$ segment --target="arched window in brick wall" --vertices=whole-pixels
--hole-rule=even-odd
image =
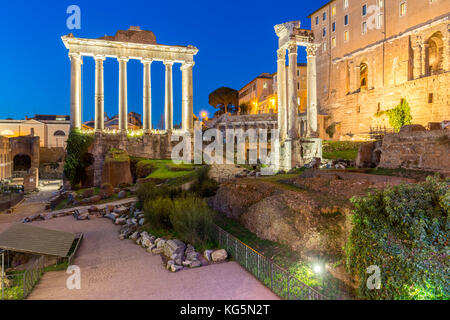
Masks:
[[[367,89],[368,87],[368,65],[364,62],[360,64],[360,69],[359,67],[360,73],[360,89]]]
[[[443,55],[444,45],[441,32],[435,32],[427,41],[427,47],[428,51],[426,57],[427,74],[430,75],[436,74],[441,72],[443,68]]]

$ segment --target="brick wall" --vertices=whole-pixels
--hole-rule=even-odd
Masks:
[[[381,150],[381,158],[379,167],[388,168],[402,168],[423,170],[438,171],[442,172],[446,174],[450,174],[450,130],[433,130],[429,131],[408,132],[386,135],[383,140]]]

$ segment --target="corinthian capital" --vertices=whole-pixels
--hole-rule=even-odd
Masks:
[[[285,60],[286,58],[286,50],[285,48],[281,48],[277,50],[277,59],[280,60]]]
[[[315,56],[318,48],[321,45],[317,44],[311,44],[313,43],[309,44],[306,47],[307,56]]]
[[[294,41],[290,41],[287,45],[288,52],[289,54],[293,53],[297,53],[297,43]]]

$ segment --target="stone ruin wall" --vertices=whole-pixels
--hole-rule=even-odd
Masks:
[[[171,155],[172,145],[178,143],[176,142],[170,143],[170,134],[154,134],[144,135],[140,137],[127,137],[126,135],[116,134],[96,133],[93,144],[90,146],[89,151],[93,156],[94,160],[93,168],[93,186],[100,186],[102,181],[102,175],[105,156],[108,151],[112,148],[126,151],[131,156],[153,159],[170,159]]]
[[[383,140],[381,150],[381,158],[379,167],[386,168],[401,168],[432,171],[438,171],[443,173],[447,176],[450,176],[450,130],[431,130],[427,131],[406,132],[386,135]]]
[[[387,116],[376,117],[375,114],[379,111],[383,111],[393,108],[400,103],[401,99],[406,99],[410,106],[413,123],[425,126],[430,122],[440,122],[444,120],[450,120],[450,72],[418,79],[406,82],[400,85],[386,88],[375,89],[349,95],[338,99],[328,107],[327,112],[332,117],[327,123],[336,122],[340,123],[337,127],[336,133],[334,139],[346,140],[351,139],[357,140],[364,136],[370,132],[370,127],[390,127]],[[429,93],[433,94],[433,103],[428,103]]]
[[[39,154],[40,152],[39,175],[40,179],[63,179],[64,164],[66,153],[65,148],[61,147],[54,147],[48,148],[44,147],[40,147]]]

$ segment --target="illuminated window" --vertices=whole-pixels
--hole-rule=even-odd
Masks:
[[[324,42],[322,47],[323,51],[324,52],[325,52],[327,48],[326,43],[327,42]]]
[[[349,39],[349,33],[350,32],[346,31],[344,33],[344,42],[347,42]]]
[[[348,25],[349,19],[348,15],[345,15],[344,20],[344,25]]]
[[[344,9],[347,9],[348,7],[348,0],[344,0],[343,4],[344,2]]]
[[[333,6],[332,9],[331,14],[332,12],[332,16],[335,16],[336,14],[336,6]]]
[[[367,13],[367,5],[363,5],[362,8],[362,14],[364,17]]]
[[[332,32],[335,32],[336,28],[336,24],[334,21],[332,24]]]
[[[332,48],[335,48],[336,46],[336,37],[332,37],[331,44]]]
[[[367,32],[367,24],[368,23],[364,22],[362,24],[362,34],[366,34]]]
[[[378,8],[383,8],[383,0],[378,0],[377,3]]]
[[[381,27],[383,24],[383,15],[381,14],[379,14],[377,18],[377,28],[381,28]]]
[[[402,2],[400,5],[400,15],[401,17],[406,15],[406,2]]]

